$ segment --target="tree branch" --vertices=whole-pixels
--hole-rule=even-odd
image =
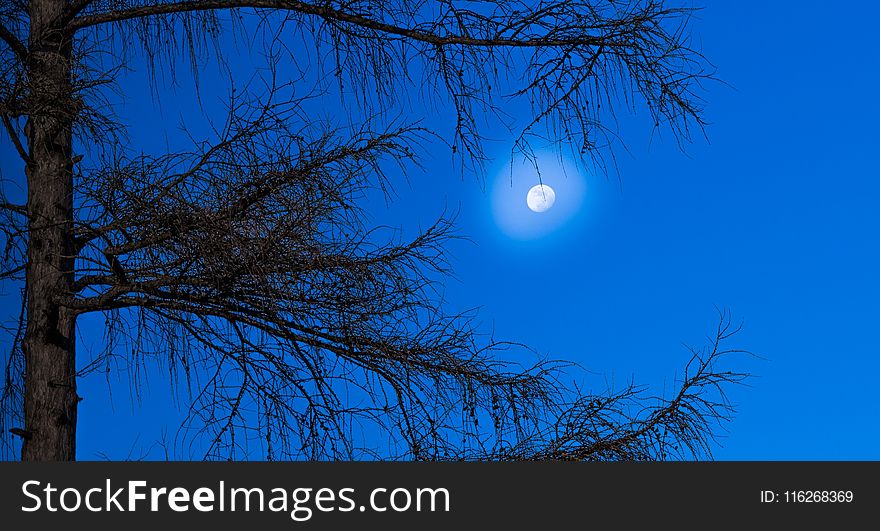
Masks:
[[[23,62],[27,58],[28,52],[26,47],[7,27],[0,23],[0,39],[2,39]]]
[[[0,209],[4,209],[23,215],[27,215],[27,210],[26,206],[17,204],[10,203],[6,201],[0,201]]]
[[[613,45],[607,37],[584,35],[557,38],[543,37],[519,39],[499,36],[490,38],[483,38],[452,34],[442,35],[383,22],[359,15],[324,6],[320,6],[293,0],[192,0],[146,6],[94,14],[73,19],[69,27],[74,31],[86,27],[138,18],[180,13],[237,8],[273,9],[291,10],[320,17],[329,20],[348,23],[389,34],[397,35],[437,46],[452,45],[461,45],[477,47],[553,47],[579,45]]]
[[[20,157],[25,163],[29,163],[31,160],[18,135],[8,115],[4,113],[0,117],[11,141]]]

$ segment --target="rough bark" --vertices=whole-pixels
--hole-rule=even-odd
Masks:
[[[71,151],[74,110],[71,95],[71,41],[62,25],[64,2],[53,0],[31,0],[30,5],[30,31],[27,62],[30,104],[33,110],[25,128],[30,159],[26,167],[29,225],[28,262],[26,271],[28,320],[23,346],[25,357],[25,438],[21,458],[26,461],[74,460],[77,408],[75,356],[75,314],[58,303],[59,296],[68,293],[74,278],[74,248],[72,244],[73,194]]]

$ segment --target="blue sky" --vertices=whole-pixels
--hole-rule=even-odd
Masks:
[[[715,2],[699,13],[693,27],[703,52],[717,67],[721,83],[707,84],[708,141],[698,140],[681,151],[668,134],[654,134],[640,116],[620,116],[620,129],[629,151],[618,151],[618,172],[605,176],[569,165],[565,174],[548,157],[545,181],[557,190],[557,205],[545,214],[530,213],[525,206],[525,190],[538,182],[528,170],[516,164],[510,180],[509,145],[501,138],[489,146],[490,160],[483,181],[456,173],[440,149],[430,159],[429,170],[398,184],[394,202],[374,201],[369,207],[376,220],[411,228],[431,221],[444,209],[457,210],[459,231],[471,239],[449,248],[457,278],[445,285],[449,301],[460,309],[480,306],[483,323],[500,338],[520,341],[549,356],[578,362],[592,372],[582,383],[597,390],[630,380],[668,389],[689,355],[682,343],[701,345],[716,322],[716,306],[728,309],[746,325],[734,343],[764,358],[732,358],[729,367],[754,373],[747,386],[730,390],[738,411],[715,451],[717,459],[878,459],[880,408],[874,384],[880,369],[880,338],[875,332],[880,315],[880,250],[878,244],[880,177],[876,160],[880,106],[876,94],[880,76],[874,25],[880,6],[867,2],[832,9],[822,2]],[[122,457],[149,446],[163,426],[173,433],[179,415],[168,405],[166,382],[154,373],[140,407],[117,387],[111,404],[101,375],[80,382],[79,458]],[[126,85],[129,99],[140,104],[126,107],[134,139],[156,137],[155,127],[177,126],[173,107],[187,102],[163,101],[161,110],[143,102],[144,88],[133,81]],[[101,340],[95,321],[83,325],[82,344]],[[443,109],[426,115],[427,125],[443,129]],[[4,175],[13,170],[8,142],[3,143]]]

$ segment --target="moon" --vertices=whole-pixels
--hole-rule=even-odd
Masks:
[[[547,211],[553,206],[556,196],[555,191],[549,186],[544,184],[540,184],[532,187],[528,192],[526,200],[529,209],[535,212],[540,213]]]

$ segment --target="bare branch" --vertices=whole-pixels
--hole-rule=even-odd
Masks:
[[[0,22],[0,39],[2,39],[22,62],[25,61],[28,55],[27,47],[4,25]]]
[[[17,214],[27,215],[27,207],[24,205],[15,204],[4,201],[0,201],[0,209],[8,210]]]
[[[0,115],[0,116],[9,138],[21,159],[26,163],[30,163],[30,158],[15,129],[8,115],[4,113]]]
[[[95,14],[81,17],[72,21],[69,26],[74,30],[86,27],[138,18],[190,12],[240,8],[277,9],[291,10],[320,17],[329,20],[348,23],[379,32],[394,35],[437,46],[502,47],[521,47],[526,48],[545,47],[586,46],[600,45],[614,46],[615,42],[604,37],[587,35],[559,38],[548,36],[521,39],[511,38],[500,35],[490,38],[483,38],[452,34],[441,35],[417,29],[387,23],[340,9],[291,0],[194,0],[179,2],[169,2]]]

